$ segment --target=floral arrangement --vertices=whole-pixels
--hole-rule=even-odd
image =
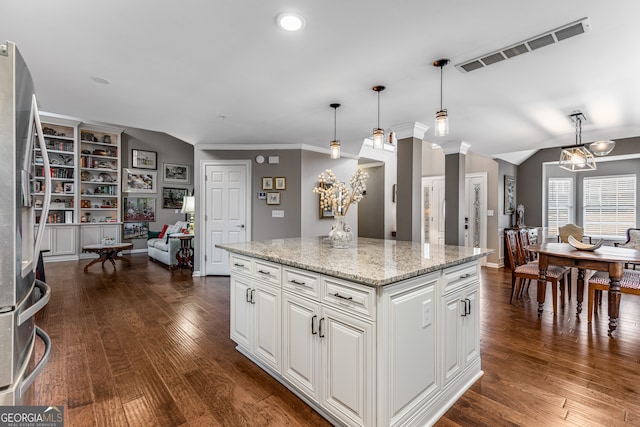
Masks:
[[[320,195],[320,203],[323,209],[331,208],[338,215],[342,216],[346,215],[350,206],[360,201],[364,196],[366,189],[366,182],[369,174],[358,168],[349,179],[349,187],[343,182],[339,181],[333,172],[329,168],[318,176],[320,185],[314,188],[313,192]]]

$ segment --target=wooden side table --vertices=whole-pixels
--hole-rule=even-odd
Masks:
[[[194,254],[194,250],[191,243],[195,235],[189,234],[173,234],[168,237],[171,239],[175,238],[180,240],[180,247],[176,254],[176,259],[178,263],[170,266],[172,273],[177,269],[190,269],[192,273],[194,268],[193,260]]]

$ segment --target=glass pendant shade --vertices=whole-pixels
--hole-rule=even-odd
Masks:
[[[435,128],[434,132],[435,136],[444,136],[448,135],[449,131],[449,127],[447,109],[437,111],[435,119]]]
[[[381,149],[383,148],[384,140],[384,130],[380,128],[376,128],[374,129],[373,130],[373,148],[376,149]]]
[[[330,158],[333,159],[339,159],[340,157],[340,141],[336,140],[332,140],[330,144]]]
[[[603,140],[601,141],[597,141],[589,145],[590,151],[596,156],[605,156],[609,154],[613,150],[615,146],[615,141],[607,140]]]
[[[337,103],[333,103],[329,106],[334,109],[334,139],[330,143],[330,159],[339,159],[341,156],[340,142],[337,138],[337,109],[342,105]]]
[[[574,172],[590,170],[596,170],[597,168],[593,154],[583,146],[577,146],[575,147],[563,148],[559,163],[560,168]]]

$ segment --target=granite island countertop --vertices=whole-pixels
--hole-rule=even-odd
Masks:
[[[493,249],[468,248],[448,245],[433,245],[404,241],[363,238],[354,239],[349,249],[333,249],[325,237],[311,237],[309,238],[293,238],[223,244],[217,244],[216,247],[235,253],[323,274],[375,287],[386,285],[481,258],[495,252]]]

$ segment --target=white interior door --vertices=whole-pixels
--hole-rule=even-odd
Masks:
[[[242,161],[221,161],[204,163],[204,170],[205,180],[204,185],[205,193],[204,197],[205,215],[205,246],[204,263],[206,275],[229,275],[229,256],[226,251],[216,248],[215,245],[221,243],[232,243],[246,241],[251,235],[249,230],[250,216],[250,201],[248,197],[249,173],[250,163]]]
[[[465,198],[466,202],[465,211],[465,246],[471,248],[486,248],[487,244],[487,193],[486,189],[487,185],[487,177],[486,173],[479,173],[477,174],[467,174],[465,181]],[[483,257],[481,261],[483,266],[486,262],[486,257]]]
[[[444,244],[445,236],[445,181],[444,177],[429,177],[422,179],[423,193],[423,229],[424,243],[437,244]]]

